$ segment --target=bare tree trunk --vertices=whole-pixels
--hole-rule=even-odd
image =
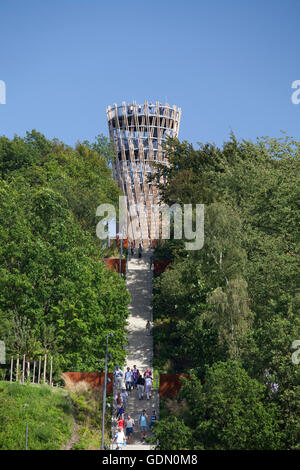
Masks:
[[[35,383],[35,372],[36,366],[36,362],[34,359],[33,368],[33,374],[32,383]]]
[[[14,360],[12,356],[11,358],[11,362],[10,377],[10,382],[12,382],[13,372],[13,366]]]
[[[23,355],[23,363],[22,378],[22,384],[24,384],[25,376],[25,355]]]
[[[47,354],[45,354],[44,359],[44,372],[43,376],[44,384],[46,384],[46,375],[47,359]]]
[[[17,357],[16,372],[16,380],[18,383],[19,379],[19,354]]]
[[[38,376],[38,384],[40,384],[41,370],[41,356],[39,356],[39,361]]]
[[[50,364],[50,386],[54,385],[52,383],[52,372],[53,362],[53,358],[51,355]]]

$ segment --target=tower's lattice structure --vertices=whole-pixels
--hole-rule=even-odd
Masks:
[[[181,109],[171,105],[158,102],[153,103],[146,101],[142,105],[135,102],[128,104],[124,101],[120,107],[116,104],[107,107],[107,115],[110,138],[114,145],[117,157],[113,164],[114,178],[127,197],[129,212],[129,220],[135,227],[139,240],[147,241],[155,238],[156,229],[153,225],[153,218],[151,214],[155,205],[159,205],[159,196],[155,183],[148,183],[148,177],[155,171],[153,163],[157,162],[167,164],[164,146],[165,141],[168,136],[173,137],[178,137],[181,113]],[[137,239],[136,235],[129,232],[129,239]]]

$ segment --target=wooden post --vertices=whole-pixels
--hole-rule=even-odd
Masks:
[[[44,372],[43,376],[44,384],[46,384],[46,375],[47,359],[47,354],[45,354],[44,359]]]
[[[28,450],[28,423],[26,423],[25,439],[25,450]]]
[[[19,355],[17,355],[17,359],[16,372],[16,380],[18,383],[19,379]]]
[[[54,385],[52,383],[52,374],[53,362],[53,358],[51,355],[50,364],[50,386]]]
[[[12,356],[11,358],[11,362],[10,377],[10,382],[12,382],[13,372],[13,363],[14,361]]]
[[[23,355],[23,363],[22,378],[22,384],[24,384],[25,374],[25,355]]]
[[[40,384],[41,370],[41,356],[39,356],[39,360],[38,375],[38,384]]]
[[[36,366],[36,362],[34,359],[33,366],[33,374],[32,383],[35,383],[35,372]]]
[[[30,359],[27,363],[27,381],[30,382]]]

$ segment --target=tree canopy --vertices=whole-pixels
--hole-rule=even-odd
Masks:
[[[200,251],[184,251],[182,241],[173,240],[160,242],[157,252],[160,259],[164,256],[173,262],[167,270],[155,280],[154,288],[155,348],[155,367],[164,372],[190,372],[201,389],[200,396],[212,400],[219,387],[212,380],[212,374],[229,374],[232,378],[232,401],[240,379],[246,388],[251,386],[257,394],[252,406],[260,409],[262,424],[266,418],[265,437],[261,437],[261,444],[250,439],[256,417],[252,414],[249,418],[252,424],[242,424],[250,431],[241,437],[245,443],[226,440],[225,429],[222,438],[213,431],[220,424],[217,411],[209,415],[203,398],[196,413],[203,429],[212,434],[208,441],[200,439],[205,448],[229,448],[234,445],[246,448],[263,446],[273,448],[267,437],[270,426],[277,437],[273,441],[285,448],[299,448],[300,367],[292,363],[291,344],[300,337],[299,295],[300,277],[299,265],[300,213],[300,143],[286,136],[280,139],[260,138],[255,142],[239,141],[232,135],[221,149],[211,144],[200,144],[197,150],[189,143],[170,139],[167,146],[169,166],[157,164],[159,177],[166,182],[159,187],[162,200],[168,204],[205,204],[204,245]],[[237,414],[234,403],[227,399],[228,413]],[[231,421],[231,433],[238,424],[234,417]],[[187,419],[184,424],[192,426]],[[276,390],[272,392],[275,383]]]
[[[25,138],[17,137],[11,140],[0,137],[0,247],[0,336],[5,342],[8,355],[24,354],[32,358],[47,352],[54,354],[55,370],[98,370],[104,365],[105,335],[111,331],[115,334],[111,341],[111,364],[125,360],[123,345],[126,341],[124,328],[128,314],[127,308],[129,297],[124,281],[114,272],[106,270],[103,260],[106,253],[95,233],[96,223],[96,209],[99,204],[109,202],[118,205],[119,190],[112,178],[109,162],[112,147],[100,135],[94,144],[78,143],[75,149],[57,140],[48,141],[41,133],[32,130]]]

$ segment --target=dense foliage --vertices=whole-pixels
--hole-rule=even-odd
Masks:
[[[172,265],[156,280],[154,301],[156,325],[155,332],[155,355],[156,367],[165,372],[190,372],[194,379],[185,385],[181,395],[182,405],[177,415],[193,432],[192,445],[207,448],[300,448],[300,366],[292,362],[292,342],[300,339],[300,275],[299,266],[300,204],[300,143],[286,137],[282,139],[260,139],[256,142],[237,141],[233,134],[221,149],[209,144],[200,146],[196,151],[188,142],[169,141],[169,166],[158,165],[159,176],[167,182],[160,186],[161,196],[166,204],[205,203],[204,247],[198,251],[186,251],[182,240],[161,241],[158,254],[172,260]]]
[[[104,365],[105,335],[111,331],[115,334],[111,341],[112,363],[124,361],[123,345],[126,341],[124,327],[128,313],[127,306],[129,299],[124,280],[115,273],[106,269],[103,260],[106,251],[96,236],[96,208],[101,202],[118,204],[119,190],[112,179],[109,161],[113,156],[110,146],[103,137],[98,137],[95,143],[78,144],[75,149],[56,140],[50,141],[36,131],[32,131],[24,138],[16,137],[12,140],[0,137],[0,332],[0,338],[6,342],[7,355],[25,354],[30,358],[48,352],[54,356],[55,371],[68,370],[98,370]]]

